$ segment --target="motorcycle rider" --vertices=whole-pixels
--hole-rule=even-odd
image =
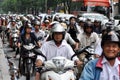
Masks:
[[[110,25],[113,23],[109,22],[105,24],[108,24],[103,26],[102,27],[102,33],[98,43],[95,49],[95,55],[96,53],[95,57],[100,57],[102,53],[101,42],[102,37],[103,35],[112,31],[116,31],[117,32],[116,30],[119,30],[116,25],[114,28],[114,25]]]
[[[35,21],[34,28],[36,30],[33,31],[35,35],[38,39],[40,41],[41,45],[44,43],[45,35],[45,33],[42,29],[41,31],[41,26],[39,25],[41,25],[39,21]]]
[[[69,60],[74,53],[73,49],[72,49],[68,43],[64,40],[65,32],[64,28],[63,27],[60,23],[56,24],[51,28],[51,36],[52,40],[48,41],[42,45],[40,49],[41,51],[47,58],[49,60],[54,57],[58,56],[62,56],[68,58]],[[36,66],[38,67],[42,66],[43,62],[44,62],[44,58],[40,56],[38,56],[36,62]],[[77,57],[77,56],[72,59],[76,62],[77,66],[79,66],[83,63],[81,62],[80,62],[78,58]],[[40,73],[38,72],[36,72],[35,80],[40,80]]]
[[[18,48],[14,57],[16,57],[16,56],[19,52],[19,48],[21,47],[22,48],[21,45],[29,45],[29,43],[31,43],[35,45],[36,43],[39,48],[41,45],[37,38],[34,34],[34,33],[30,31],[32,31],[32,27],[31,24],[29,24],[25,26],[25,32],[22,34],[21,34],[19,39],[17,45]],[[24,49],[22,49],[21,48],[21,53],[24,53]]]
[[[15,20],[10,20],[12,21],[8,23],[10,24],[7,25],[7,31],[6,29],[7,33],[7,37],[9,41],[10,36],[10,32],[14,29],[18,30],[18,25],[17,25]],[[18,32],[19,34],[19,31]]]
[[[78,35],[78,38],[80,42],[80,47],[81,49],[86,47],[87,46],[91,45],[94,41],[94,49],[97,44],[98,44],[99,38],[97,34],[98,33],[93,32],[93,26],[92,22],[88,21],[89,22],[85,22],[84,27],[84,32],[83,33]]]
[[[0,36],[4,44],[5,41],[4,40],[6,32],[6,28],[7,24],[8,23],[6,18],[4,17],[0,17]],[[3,33],[4,31],[4,35]]]
[[[78,41],[77,36],[80,32],[80,30],[76,20],[77,20],[76,17],[72,16],[71,18],[70,16],[69,23],[67,30],[67,31],[75,41],[76,42],[80,43],[79,42],[79,39]]]
[[[12,47],[12,38],[10,34],[12,31],[16,30],[18,35],[19,35],[18,25],[16,24],[16,20],[12,19],[14,20],[10,20],[12,21],[8,23],[10,24],[7,25],[7,31],[6,29],[7,33],[7,37],[10,42],[10,46]]]
[[[92,60],[86,64],[79,80],[119,80],[120,78],[120,59],[118,55],[118,54],[120,51],[120,35],[113,31],[111,31],[102,36],[101,46],[103,50],[102,55],[101,57],[94,60]]]
[[[99,36],[102,32],[102,25],[100,20],[94,20],[94,32],[96,32]]]
[[[66,32],[67,28],[67,27],[66,23],[61,22],[63,23],[60,24],[64,27],[65,31],[65,38],[64,39],[71,45],[74,50],[77,50],[79,46],[77,45],[79,45],[77,41],[76,43],[67,31]]]

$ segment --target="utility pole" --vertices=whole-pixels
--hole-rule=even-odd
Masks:
[[[110,17],[114,17],[114,7],[113,0],[110,0],[110,7],[111,5],[110,9],[111,7],[110,13]]]
[[[48,10],[47,6],[48,8],[47,4],[47,0],[45,0],[45,11],[47,14],[47,8]]]
[[[120,15],[120,0],[118,0],[118,12]]]

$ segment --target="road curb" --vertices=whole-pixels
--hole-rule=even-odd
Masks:
[[[12,80],[10,78],[9,67],[7,59],[5,58],[4,49],[3,51],[3,46],[1,38],[0,39],[0,80]]]

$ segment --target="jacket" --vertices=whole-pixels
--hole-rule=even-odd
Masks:
[[[94,60],[89,61],[85,66],[83,71],[79,79],[80,80],[99,80],[101,71],[102,71],[102,62],[101,64],[103,57],[99,57],[101,58],[98,58]],[[119,68],[120,71],[120,67],[120,64],[119,67]],[[119,76],[120,74],[120,72],[119,71]],[[119,59],[120,61],[120,58]]]

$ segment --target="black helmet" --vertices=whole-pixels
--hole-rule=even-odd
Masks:
[[[93,32],[93,23],[89,21],[90,22],[85,22],[84,27],[84,32],[87,33],[86,30],[89,26],[92,30],[91,33]]]
[[[112,31],[108,33],[107,33],[102,36],[101,46],[103,46],[105,42],[109,41],[112,42],[118,43],[119,47],[120,45],[120,35],[117,33],[113,31]]]

